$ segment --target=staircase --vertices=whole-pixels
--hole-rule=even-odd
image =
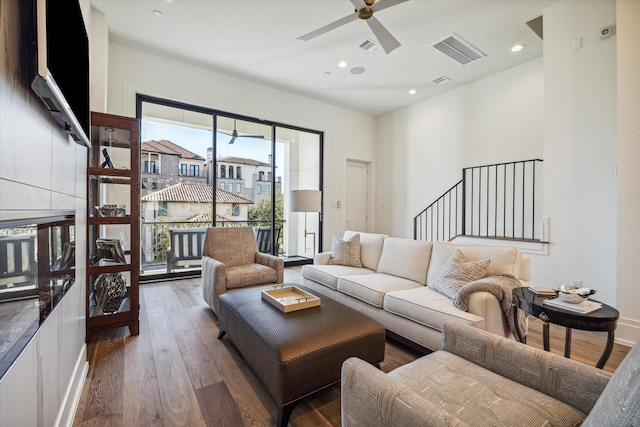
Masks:
[[[541,222],[542,159],[527,160],[471,167],[462,169],[462,179],[453,186],[421,212],[414,217],[414,239],[429,241],[451,240],[460,236],[523,241],[540,241],[541,231],[538,226]]]

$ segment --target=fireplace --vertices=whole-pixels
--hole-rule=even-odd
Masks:
[[[75,282],[75,213],[71,211],[54,210],[38,211],[18,211],[0,210],[0,378],[5,374],[44,321],[61,300]]]

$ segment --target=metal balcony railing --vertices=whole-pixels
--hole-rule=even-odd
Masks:
[[[178,221],[143,221],[141,224],[141,267],[143,272],[162,271],[166,271],[167,254],[167,250],[170,245],[169,232],[170,229],[184,229],[210,227],[211,221]],[[216,227],[233,227],[241,226],[262,227],[271,225],[269,221],[251,221],[247,220],[241,221],[223,221],[217,220]],[[275,225],[281,229],[284,229],[285,220],[276,220]],[[283,237],[282,232],[279,237],[279,246],[282,246]],[[199,265],[194,265],[195,268],[200,269]]]

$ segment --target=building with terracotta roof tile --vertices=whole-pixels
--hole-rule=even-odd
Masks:
[[[252,200],[257,201],[263,197],[271,197],[272,192],[274,191],[272,179],[272,167],[271,163],[267,163],[252,159],[239,157],[228,156],[217,158],[216,162],[215,177],[216,186],[221,189],[235,194],[239,194]],[[207,166],[209,177],[209,182],[213,182],[213,174],[211,150],[209,148],[208,153]],[[281,177],[276,176],[275,183],[275,192],[282,192],[282,182]]]
[[[181,182],[164,189],[153,192],[141,197],[143,215],[146,222],[152,221],[156,217],[170,215],[178,219],[189,219],[201,214],[211,214],[213,195],[212,188],[209,184]],[[216,215],[231,221],[247,221],[248,207],[254,202],[247,198],[218,188],[215,192],[216,202]]]
[[[205,170],[206,159],[170,141],[162,139],[158,141],[154,140],[143,142],[141,146],[141,195],[144,196],[152,192],[163,189],[181,182],[201,183],[206,185],[207,181]]]
[[[213,188],[209,184],[185,182],[181,182],[163,189],[153,192],[141,197],[141,209],[144,225],[141,230],[141,240],[145,260],[151,261],[155,260],[154,245],[158,234],[165,232],[167,228],[181,228],[190,227],[184,223],[192,223],[194,227],[209,227],[212,223],[212,216]],[[247,225],[248,213],[248,207],[254,203],[248,198],[219,189],[215,190],[216,208],[216,220],[218,224],[225,222],[225,226]]]

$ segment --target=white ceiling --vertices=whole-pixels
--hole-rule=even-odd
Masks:
[[[381,47],[370,53],[358,47],[363,41],[375,39],[366,22],[358,19],[330,32],[306,42],[297,38],[354,12],[350,0],[90,0],[93,8],[106,14],[111,42],[140,49],[371,115],[378,116],[421,101],[457,87],[542,56],[542,41],[525,23],[541,15],[544,8],[556,1],[494,0],[410,0],[378,12],[374,15],[402,45],[387,55]],[[485,54],[484,58],[463,66],[430,46],[455,32]],[[525,50],[513,54],[510,49],[515,43],[525,43]],[[437,86],[431,81],[443,75],[452,80]],[[356,76],[349,71],[355,67],[363,67],[365,72]],[[349,65],[342,69],[337,66],[343,59]],[[155,10],[163,12],[161,16],[154,15]],[[418,92],[409,96],[410,88]]]

